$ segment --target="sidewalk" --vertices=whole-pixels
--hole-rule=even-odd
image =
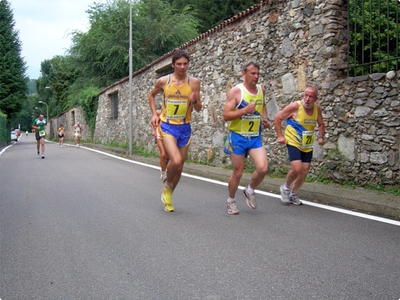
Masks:
[[[398,196],[371,191],[361,188],[349,188],[334,184],[310,183],[306,182],[300,190],[299,195],[301,199],[331,206],[343,208],[376,216],[384,217],[395,220],[400,220],[400,196]],[[189,174],[208,178],[224,182],[227,182],[231,174],[232,170],[191,163],[185,163],[183,172]],[[84,146],[117,155],[125,157],[129,159],[157,166],[159,165],[159,157],[145,157],[137,155],[133,155],[129,156],[129,151],[126,149],[105,146],[97,144],[84,144]],[[277,194],[280,194],[280,185],[284,182],[284,178],[272,178],[267,176],[257,189]],[[244,185],[250,180],[251,174],[244,173],[240,185]]]

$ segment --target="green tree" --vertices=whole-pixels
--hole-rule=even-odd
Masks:
[[[90,29],[86,33],[78,31],[72,32],[72,46],[69,52],[76,62],[76,66],[80,71],[82,76],[88,79],[91,85],[102,87],[106,86],[128,75],[129,59],[129,2],[125,0],[115,0],[104,4],[94,3],[88,11],[90,24]],[[165,1],[157,0],[136,1],[132,5],[132,53],[133,69],[137,70],[153,60],[198,35],[196,28],[198,24],[193,13],[185,9],[178,11]]]
[[[49,116],[53,117],[61,112],[74,106],[81,105],[85,111],[86,121],[90,123],[97,112],[97,97],[93,93],[129,75],[129,16],[130,6],[128,0],[111,0],[106,3],[93,3],[87,11],[90,25],[88,32],[71,31],[72,44],[68,54],[62,58],[58,56],[42,62],[41,67],[41,76],[37,81],[37,87],[38,99],[49,104]],[[257,1],[219,0],[215,1],[207,0],[174,1],[160,0],[139,0],[132,3],[132,49],[133,71],[137,70],[168,52],[194,38],[199,35],[199,28],[204,28],[203,32],[219,24],[224,20],[253,5]],[[90,127],[94,129],[94,123]]]
[[[38,101],[37,94],[32,94],[27,97],[24,100],[22,108],[15,118],[13,119],[12,123],[12,127],[16,127],[19,123],[22,131],[27,131],[25,130],[31,131],[31,126],[33,122],[33,121],[38,115],[38,111],[33,109],[38,105]]]
[[[36,87],[36,81],[38,80],[34,79],[29,79],[28,77],[27,81],[28,91],[29,96],[31,94],[33,94],[37,92]]]
[[[398,41],[400,12],[400,8],[397,1],[361,0],[363,1],[350,0],[349,5],[349,26],[351,33],[350,50],[350,64],[353,68],[350,74],[355,75],[368,74],[378,72],[385,72],[391,70],[398,70],[400,66],[400,46]]]
[[[56,116],[66,109],[71,107],[68,99],[70,94],[70,88],[79,76],[79,71],[76,67],[75,62],[71,56],[56,56],[49,60],[46,60],[41,63],[41,75],[37,82],[37,90],[41,101],[48,103],[49,107],[49,118]]]
[[[139,3],[138,8],[138,24],[141,35],[137,42],[142,43],[145,47],[146,52],[145,63],[148,63],[190,40],[198,36],[197,28],[199,24],[195,13],[192,11],[190,6],[186,5],[180,8],[176,8],[166,1],[156,0],[147,0]]]
[[[81,106],[84,113],[84,116],[89,128],[91,136],[93,136],[94,132],[97,113],[98,103],[98,94],[101,90],[98,88],[92,87],[88,87],[88,88],[84,90],[79,93],[79,100],[80,106]]]
[[[260,3],[260,0],[192,0],[167,0],[174,8],[178,9],[182,9],[187,6],[194,11],[197,16],[199,23],[197,28],[199,32],[203,33],[216,26],[223,22],[223,21],[232,17],[242,11],[256,4]]]
[[[21,44],[19,40],[18,33],[14,28],[15,23],[13,17],[8,1],[2,0],[0,2],[0,110],[7,115],[9,120],[16,116],[16,115],[21,109],[25,99],[27,91],[26,78],[24,77],[25,69],[25,63],[21,56]]]

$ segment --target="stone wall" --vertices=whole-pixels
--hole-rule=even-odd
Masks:
[[[64,112],[60,115],[51,119],[50,123],[47,127],[48,132],[45,133],[48,135],[50,134],[50,138],[54,138],[58,139],[57,131],[60,125],[63,125],[65,129],[65,140],[72,140],[75,138],[74,133],[72,126],[77,122],[80,122],[83,128],[81,135],[81,139],[85,141],[91,140],[91,138],[88,126],[84,118],[83,110],[79,107],[75,107]]]
[[[226,125],[222,118],[226,92],[241,81],[241,66],[247,59],[257,59],[261,64],[259,83],[265,87],[269,120],[283,107],[293,101],[300,100],[306,86],[313,85],[319,88],[319,98],[326,126],[326,146],[315,145],[313,162],[310,174],[339,182],[350,181],[359,184],[399,184],[399,111],[400,73],[392,72],[356,78],[347,78],[347,1],[342,0],[314,1],[295,0],[291,1],[276,0],[262,2],[182,46],[191,56],[189,73],[201,80],[202,112],[193,114],[193,137],[189,152],[190,159],[223,166],[229,163],[229,158],[223,152],[223,144],[226,133]],[[115,142],[127,143],[129,139],[129,114],[128,110],[129,78],[125,78],[100,92],[94,139],[103,143]],[[133,142],[150,150],[156,149],[149,125],[150,117],[147,95],[161,72],[171,64],[171,52],[133,74],[132,82],[133,104]],[[286,148],[276,143],[276,137],[273,127],[263,133],[270,164],[270,172],[289,165]],[[111,98],[113,93],[118,93],[118,118],[114,119]]]

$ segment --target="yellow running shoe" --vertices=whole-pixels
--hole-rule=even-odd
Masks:
[[[165,184],[164,187],[161,197],[161,200],[164,204],[164,210],[167,212],[174,212],[174,208],[172,205],[172,188]]]

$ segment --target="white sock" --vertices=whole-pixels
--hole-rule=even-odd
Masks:
[[[235,202],[235,198],[232,198],[228,197],[227,202],[228,202],[230,203]]]
[[[250,194],[254,194],[254,191],[250,186],[249,184],[246,189],[246,191]]]
[[[285,190],[290,190],[289,186],[288,188],[285,182],[284,187]]]

